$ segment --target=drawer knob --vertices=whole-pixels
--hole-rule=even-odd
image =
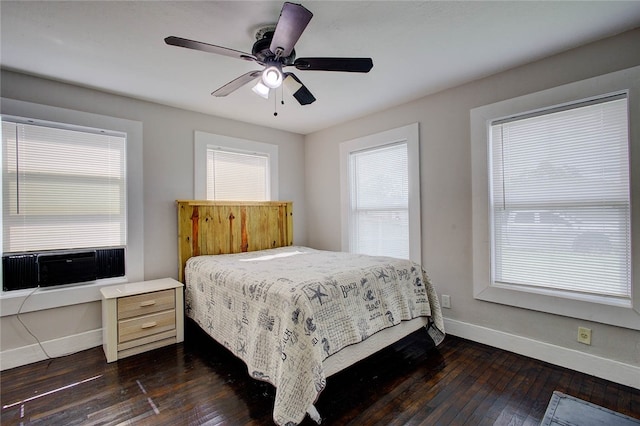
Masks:
[[[141,328],[144,329],[155,327],[158,324],[154,321],[152,322],[150,322],[142,324]]]
[[[154,300],[148,300],[140,303],[140,307],[146,307],[151,306],[156,304],[156,301]]]

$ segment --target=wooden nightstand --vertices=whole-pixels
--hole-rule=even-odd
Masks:
[[[111,286],[101,288],[102,300],[103,348],[108,362],[112,362],[122,358],[167,345],[182,342],[184,338],[183,284],[171,278],[154,280]]]

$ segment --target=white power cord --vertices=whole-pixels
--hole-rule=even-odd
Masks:
[[[47,352],[44,348],[40,341],[37,337],[22,320],[20,317],[21,312],[28,298],[32,296],[40,287],[36,287],[24,298],[16,314],[17,319],[22,325],[27,332],[34,338],[47,359],[51,359],[52,358]]]

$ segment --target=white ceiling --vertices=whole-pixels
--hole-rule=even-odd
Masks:
[[[307,71],[294,71],[318,100],[313,105],[301,106],[285,92],[285,105],[280,105],[281,91],[267,101],[253,94],[250,84],[223,98],[211,97],[211,92],[236,77],[260,66],[242,60],[166,45],[163,40],[170,35],[206,42],[250,53],[257,28],[277,21],[283,1],[85,1],[2,1],[0,5],[0,65],[5,68],[177,107],[304,134],[396,105],[636,27],[640,26],[640,1],[496,1],[306,1],[302,4],[313,13],[314,17],[296,45],[297,57],[329,56],[372,57],[375,67],[367,74]],[[274,117],[274,104],[279,116]]]

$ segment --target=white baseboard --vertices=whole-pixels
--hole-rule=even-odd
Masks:
[[[460,321],[445,318],[445,329],[448,334],[491,346],[605,379],[613,382],[640,389],[640,367],[535,340]],[[102,345],[102,328],[41,343],[51,357],[57,357],[66,355]],[[28,346],[0,352],[0,371],[47,359],[38,344]]]
[[[495,347],[556,365],[605,379],[613,382],[640,389],[640,366],[628,364],[604,358],[578,351],[480,326],[451,319],[445,319],[445,327],[446,333],[469,340]]]
[[[67,355],[98,346],[102,346],[102,328],[81,333],[43,342],[42,343],[44,349],[50,357],[58,357]],[[31,345],[0,352],[0,371],[20,366],[47,359],[47,357],[38,344]]]

